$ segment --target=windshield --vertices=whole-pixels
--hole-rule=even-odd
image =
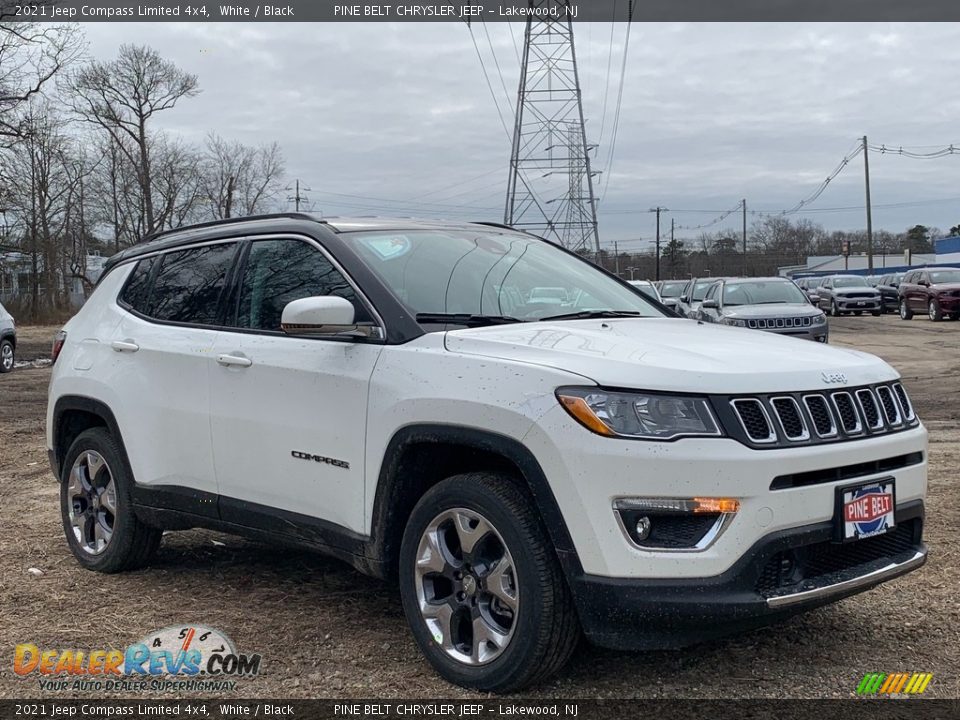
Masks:
[[[838,277],[834,279],[833,287],[837,288],[844,287],[869,287],[863,277]]]
[[[620,311],[648,317],[665,317],[664,313],[640,295],[625,287],[590,264],[539,239],[515,233],[465,229],[351,233],[357,253],[414,314],[456,314],[498,316],[528,321],[564,314],[591,311]]]
[[[692,300],[697,301],[702,301],[704,298],[708,289],[718,281],[715,279],[708,279],[695,282]]]
[[[785,303],[808,303],[806,296],[790,281],[753,281],[751,282],[732,282],[725,284],[723,291],[723,305],[728,306]]]
[[[656,289],[651,283],[643,281],[630,281],[631,286],[632,285],[646,296],[657,300],[658,298]]]
[[[666,282],[662,284],[661,295],[665,298],[672,298],[681,296],[686,285],[686,281],[680,281],[678,282]]]
[[[935,284],[944,283],[960,283],[960,270],[946,270],[942,271],[930,271],[931,282]]]

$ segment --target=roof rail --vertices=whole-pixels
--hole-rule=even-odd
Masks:
[[[235,217],[215,220],[183,226],[153,233],[145,237],[136,244],[146,243],[168,235],[185,231],[215,227],[221,225],[257,220],[278,219],[282,218],[307,220],[321,223],[326,222],[306,213],[296,212],[284,212]]]

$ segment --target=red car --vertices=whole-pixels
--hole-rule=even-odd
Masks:
[[[924,268],[907,272],[899,284],[900,315],[903,320],[910,320],[915,313],[926,313],[932,321],[940,321],[946,316],[955,320],[960,318],[960,268]]]

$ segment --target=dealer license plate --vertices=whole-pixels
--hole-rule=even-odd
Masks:
[[[858,540],[886,533],[895,527],[895,498],[894,479],[890,477],[864,484],[837,488],[837,517],[838,537],[843,542]]]
[[[857,304],[858,306],[862,306],[866,305],[866,302],[864,301],[858,301]]]

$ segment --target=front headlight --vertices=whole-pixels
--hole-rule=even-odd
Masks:
[[[724,317],[720,319],[721,324],[740,327],[746,327],[747,325],[746,321],[742,319],[732,318],[728,317]]]
[[[557,396],[563,406],[572,417],[589,430],[605,436],[659,440],[668,440],[685,436],[721,436],[722,433],[705,398],[666,395],[642,392],[620,392],[608,391],[598,388],[562,388],[557,391]]]
[[[820,314],[812,317],[812,324],[817,325],[826,323],[826,316],[824,313],[820,313]]]

